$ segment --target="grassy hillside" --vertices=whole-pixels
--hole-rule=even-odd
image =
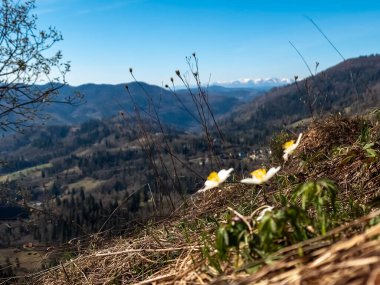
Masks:
[[[101,235],[95,235],[83,241],[77,250],[71,249],[70,259],[60,265],[27,278],[28,284],[206,284],[377,284],[378,278],[380,243],[378,239],[380,235],[380,222],[379,197],[380,193],[379,152],[380,125],[378,113],[373,113],[370,119],[333,117],[314,123],[308,127],[300,144],[288,162],[283,164],[280,172],[265,186],[247,186],[238,182],[239,178],[235,176],[222,186],[191,197],[167,218],[161,221],[137,226],[132,234],[104,241]],[[265,205],[274,206],[271,211],[266,212],[262,219],[257,218]],[[281,138],[277,138],[275,144],[282,144]],[[258,193],[262,187],[265,195]]]

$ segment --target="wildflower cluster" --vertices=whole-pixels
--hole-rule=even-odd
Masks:
[[[266,263],[270,263],[278,257],[279,250],[292,245],[317,237],[328,239],[330,231],[349,219],[359,217],[369,212],[371,206],[366,206],[355,202],[351,197],[348,202],[342,199],[341,195],[350,195],[345,193],[338,196],[338,189],[336,184],[331,180],[324,178],[299,182],[301,178],[283,175],[277,182],[287,184],[286,191],[273,191],[270,199],[271,203],[264,205],[260,206],[255,204],[256,198],[250,202],[250,208],[245,205],[238,205],[242,214],[230,207],[223,220],[219,222],[214,246],[213,267],[216,263],[216,269],[226,267],[225,262],[233,262],[233,266],[239,271],[243,270],[249,273],[253,272]],[[337,148],[333,154],[340,157],[340,163],[346,165],[346,160],[356,161],[359,157],[366,170],[377,161],[378,151],[371,139],[366,139],[356,143],[353,147]],[[258,185],[260,190],[257,195],[268,188],[264,185],[282,169],[279,167],[262,168],[252,171],[249,178],[241,179],[240,183]],[[300,144],[302,137],[301,133],[296,140],[280,139],[276,141],[276,147],[282,146],[282,155],[279,150],[276,155],[279,159],[283,158],[283,166],[291,158],[294,152]],[[296,185],[289,186],[289,181],[296,181]],[[298,254],[303,255],[303,250],[300,246]]]
[[[240,182],[245,184],[249,184],[260,185],[265,183],[271,179],[275,175],[280,171],[281,167],[271,167],[268,171],[264,168],[262,168],[255,170],[250,173],[251,178],[246,178],[241,180]],[[219,186],[228,179],[231,173],[235,169],[231,168],[227,170],[223,169],[218,172],[213,171],[208,176],[203,188],[199,189],[197,193],[205,192],[205,191]],[[302,132],[298,137],[297,141],[291,140],[287,142],[283,145],[283,153],[284,151],[283,157],[284,161],[287,161],[289,157],[294,151],[298,146],[300,142],[302,137]]]
[[[223,267],[220,262],[233,260],[230,258],[236,258],[235,268],[243,266],[246,270],[253,270],[261,262],[251,262],[255,260],[270,260],[272,254],[282,248],[320,235],[326,235],[327,231],[339,223],[339,218],[336,213],[338,205],[336,199],[337,187],[331,180],[325,179],[301,183],[292,189],[292,195],[285,197],[282,193],[274,192],[271,201],[278,202],[276,207],[272,205],[265,205],[258,207],[249,215],[245,216],[230,208],[224,221],[220,222],[216,233],[215,248],[212,264],[217,269]],[[254,185],[258,185],[260,190],[257,195],[265,189],[265,184],[281,170],[281,166],[257,169],[249,173],[250,177],[241,179],[239,183]],[[221,186],[231,174],[233,168],[227,170],[223,169],[218,172],[212,172],[208,177],[203,188],[198,192],[203,192],[210,189]],[[282,157],[285,164],[300,144],[302,137],[302,132],[296,140],[290,140],[282,144],[283,152]],[[256,197],[251,204],[255,205]]]

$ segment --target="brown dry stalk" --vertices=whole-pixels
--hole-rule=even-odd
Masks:
[[[86,275],[80,267],[79,269],[79,266],[72,260],[71,259],[71,263],[74,264],[74,265],[80,272],[86,281],[88,285],[89,283],[90,285],[92,284],[88,279]]]
[[[135,284],[136,285],[153,284],[156,282],[163,281],[167,279],[172,279],[170,278],[177,276],[174,274],[166,274],[168,275],[164,275],[149,279],[143,281]]]
[[[238,217],[246,224],[248,228],[250,233],[254,232],[253,231],[253,230],[250,224],[245,217],[230,207],[227,207],[227,209],[234,213],[237,217]]]
[[[121,251],[108,253],[98,253],[94,255],[97,257],[104,256],[121,255],[119,254],[142,252],[165,252],[183,250],[187,249],[196,250],[200,249],[200,247],[198,246],[185,246],[183,247],[174,247],[168,248],[148,249],[129,249]]]

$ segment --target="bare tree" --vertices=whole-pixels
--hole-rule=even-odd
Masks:
[[[61,33],[51,26],[46,30],[40,30],[37,26],[37,16],[31,12],[35,7],[35,0],[26,1],[2,0],[0,5],[0,128],[5,131],[10,130],[19,131],[28,126],[37,118],[45,118],[43,107],[52,103],[63,103],[76,104],[80,97],[76,94],[71,97],[59,98],[59,88],[66,84],[65,77],[70,68],[69,63],[63,61],[61,51],[52,51],[53,45],[62,40]]]

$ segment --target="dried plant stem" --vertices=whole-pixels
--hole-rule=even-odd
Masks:
[[[253,231],[253,230],[250,224],[246,218],[235,210],[230,207],[227,207],[227,209],[234,213],[237,217],[238,217],[246,224],[248,228],[250,233],[254,232]]]
[[[141,282],[135,283],[135,285],[154,284],[157,282],[162,281],[163,281],[167,279],[170,279],[176,276],[175,274],[166,274],[168,275],[163,275],[153,278],[145,280]]]
[[[108,253],[98,253],[94,255],[98,257],[101,256],[108,256],[124,254],[129,253],[151,252],[166,252],[184,250],[186,249],[197,250],[201,248],[197,246],[185,246],[183,247],[171,247],[167,248],[151,249],[129,249],[121,251]]]

